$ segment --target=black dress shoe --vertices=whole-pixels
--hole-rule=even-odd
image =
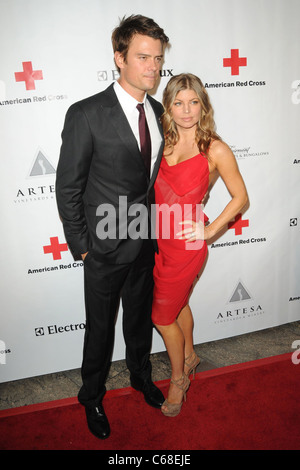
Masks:
[[[109,437],[110,433],[110,428],[108,420],[103,409],[102,405],[98,405],[97,407],[91,407],[93,408],[85,407],[85,408],[88,427],[91,433],[100,439],[105,439]]]
[[[162,393],[151,380],[148,380],[144,382],[140,381],[142,380],[137,380],[131,377],[131,385],[134,389],[142,392],[144,396],[146,402],[151,406],[155,408],[161,408],[162,404],[163,404],[165,399],[163,394]]]

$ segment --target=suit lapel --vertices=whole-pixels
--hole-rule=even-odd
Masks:
[[[164,137],[161,122],[160,123],[161,110],[156,107],[157,103],[150,97],[152,96],[148,96],[149,101],[154,111],[158,127],[159,130],[162,138],[162,140],[158,154],[156,161],[154,165],[152,173],[149,184],[150,189],[153,185],[157,176],[161,161],[163,153],[164,145]]]
[[[117,98],[112,83],[102,94],[102,106],[110,109],[111,123],[115,128],[120,138],[129,151],[132,153],[133,157],[139,160],[145,171],[146,169],[139,150],[138,144],[129,124],[125,114]],[[152,173],[149,184],[149,188],[154,184],[161,161],[164,145],[164,140],[161,123],[160,122],[160,110],[157,108],[156,103],[149,95],[148,97],[149,101],[153,109],[159,130],[162,137],[162,142],[160,148]]]
[[[149,185],[149,189],[153,185],[156,179],[159,169],[161,162],[164,146],[164,139],[161,144],[159,152],[155,163],[153,169],[150,180]]]
[[[108,110],[108,114],[107,118],[109,119],[111,124],[116,130],[120,138],[124,144],[128,149],[135,157],[139,157],[139,148],[137,142],[129,124],[125,114],[118,100],[112,83],[105,91],[101,93],[101,105]]]
[[[133,155],[141,160],[140,155],[138,144],[129,124],[124,112],[121,106],[117,100],[116,105],[111,108],[111,120],[112,124],[116,130],[120,138],[124,144]]]

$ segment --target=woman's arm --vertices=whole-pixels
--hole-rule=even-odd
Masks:
[[[248,197],[246,188],[238,167],[234,154],[224,142],[216,140],[211,144],[208,157],[211,165],[216,169],[224,182],[232,198],[217,218],[212,223],[207,226],[203,226],[203,224],[190,221],[185,221],[181,223],[184,225],[190,223],[190,227],[177,234],[190,241],[194,241],[197,239],[209,240],[220,232],[239,212],[246,204],[248,201]]]
[[[210,147],[209,158],[224,182],[232,198],[221,213],[211,224],[204,228],[204,239],[207,240],[213,237],[219,233],[240,211],[244,207],[248,201],[248,197],[246,188],[238,167],[235,157],[228,145],[221,141],[214,141]]]

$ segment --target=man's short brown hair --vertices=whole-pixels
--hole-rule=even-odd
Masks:
[[[117,51],[121,53],[125,61],[128,53],[129,45],[134,36],[134,35],[138,34],[148,36],[154,39],[159,39],[164,47],[168,43],[169,39],[165,34],[163,29],[159,27],[157,23],[155,23],[153,19],[140,15],[132,15],[127,18],[123,17],[123,18],[120,22],[119,26],[114,29],[112,35],[112,42],[114,54]]]

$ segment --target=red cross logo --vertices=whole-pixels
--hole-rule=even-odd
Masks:
[[[26,90],[35,90],[35,80],[42,80],[43,78],[42,70],[38,70],[34,71],[32,67],[32,63],[30,62],[24,62],[22,63],[23,67],[23,72],[16,72],[15,74],[15,78],[16,82],[19,82],[24,81],[26,85]]]
[[[242,228],[244,227],[248,227],[249,225],[249,220],[242,220],[242,214],[238,214],[233,222],[230,222],[228,225],[228,229],[234,229],[235,231],[235,235],[241,235],[242,233]]]
[[[226,67],[231,67],[231,75],[239,75],[239,67],[243,66],[247,66],[247,58],[245,57],[239,57],[239,49],[231,49],[231,57],[229,58],[224,58],[223,61],[223,66]]]
[[[64,251],[68,251],[68,247],[67,243],[64,243],[60,244],[58,240],[58,237],[50,237],[50,245],[46,246],[43,247],[44,251],[44,254],[47,254],[52,253],[53,257],[53,260],[56,260],[61,259],[61,252]]]

